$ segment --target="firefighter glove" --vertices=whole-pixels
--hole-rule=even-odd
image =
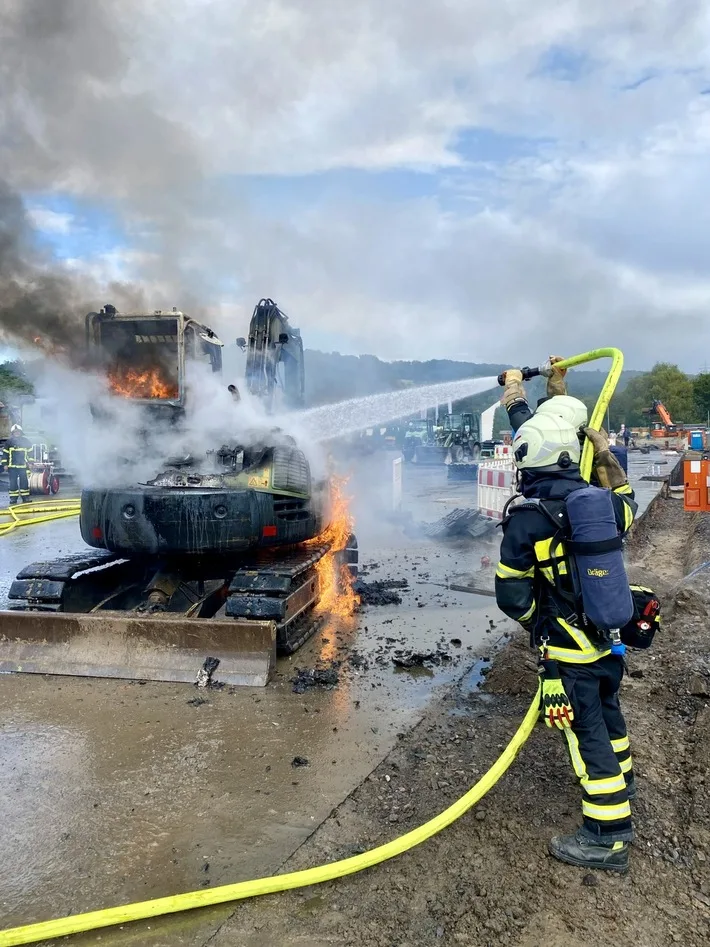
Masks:
[[[541,658],[538,669],[542,681],[541,694],[541,714],[544,718],[547,727],[563,730],[570,727],[574,717],[574,713],[560,676],[556,661]]]
[[[567,390],[565,380],[567,369],[558,369],[554,366],[564,359],[560,356],[549,356],[549,366],[551,370],[547,378],[547,396],[552,397],[558,395],[567,395]]]
[[[509,408],[513,403],[526,400],[526,394],[522,383],[523,379],[522,372],[518,369],[510,369],[505,372],[505,381],[502,402],[505,407]]]
[[[592,444],[594,451],[594,471],[597,480],[601,487],[614,490],[626,484],[628,479],[619,462],[609,448],[608,437],[604,430],[598,431],[588,427],[583,431]]]

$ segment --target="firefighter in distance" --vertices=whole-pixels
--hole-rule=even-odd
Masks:
[[[28,472],[29,466],[29,457],[32,447],[31,442],[25,437],[21,426],[16,424],[11,427],[10,437],[2,450],[2,463],[7,468],[9,479],[9,505],[15,505],[29,499],[30,493]]]

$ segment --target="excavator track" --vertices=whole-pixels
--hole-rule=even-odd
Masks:
[[[316,631],[318,624],[311,614],[321,592],[316,565],[329,552],[329,547],[324,545],[299,549],[288,555],[265,562],[257,560],[238,569],[229,585],[229,594],[225,606],[225,614],[231,618],[269,620],[275,621],[277,630],[277,650],[284,654],[292,654]]]
[[[146,562],[127,560],[110,553],[98,553],[32,563],[20,572],[9,590],[10,610],[0,614],[0,671],[194,682],[209,668],[208,681],[265,686],[278,653],[291,655],[311,637],[323,622],[315,610],[321,591],[317,565],[329,551],[329,545],[308,545],[288,551],[273,550],[243,562],[225,578],[204,582],[202,597],[193,594],[178,605],[156,613],[146,611],[143,607],[115,608],[138,590],[144,590],[150,567]],[[357,574],[358,545],[353,536],[345,549],[338,553],[338,565],[346,565],[354,578]],[[197,584],[194,576],[183,575],[180,588]]]

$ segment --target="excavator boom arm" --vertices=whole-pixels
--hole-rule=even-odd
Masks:
[[[669,412],[665,406],[661,401],[654,401],[654,407],[659,417],[666,426],[672,426],[674,423]]]
[[[305,380],[303,346],[299,330],[291,327],[286,316],[271,299],[261,299],[254,310],[250,324],[247,350],[246,383],[250,393],[264,401],[270,409],[276,387],[282,387],[286,404],[291,408],[303,407],[305,400]]]

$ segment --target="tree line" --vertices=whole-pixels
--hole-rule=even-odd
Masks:
[[[710,372],[704,372],[694,376],[687,375],[675,364],[659,362],[648,372],[631,377],[624,386],[620,386],[613,398],[610,406],[608,423],[611,430],[618,431],[622,423],[629,427],[647,427],[656,418],[649,414],[655,400],[662,402],[675,423],[707,425],[710,417]],[[596,397],[585,394],[580,396],[591,410],[596,402]],[[570,374],[570,394],[574,394],[574,376]]]

